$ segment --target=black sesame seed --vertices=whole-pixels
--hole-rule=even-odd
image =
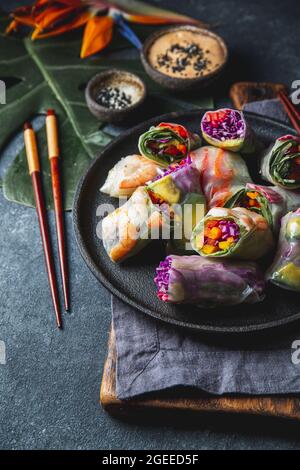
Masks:
[[[208,65],[210,62],[204,56],[204,51],[198,44],[185,41],[182,45],[177,43],[171,45],[165,52],[160,54],[156,57],[157,65],[163,68],[167,71],[171,70],[174,73],[176,73],[184,77],[187,76],[186,71],[187,67],[192,67],[195,72],[200,72],[208,69]]]
[[[132,97],[119,89],[118,87],[106,87],[98,91],[95,101],[100,105],[110,109],[124,109],[132,104]]]

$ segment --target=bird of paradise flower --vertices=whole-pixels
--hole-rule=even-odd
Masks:
[[[34,28],[30,39],[35,40],[59,35],[84,26],[80,57],[85,58],[99,52],[109,45],[112,39],[114,26],[115,23],[119,32],[137,47],[142,45],[126,22],[157,25],[177,23],[204,25],[204,23],[192,18],[145,4],[132,0],[116,0],[112,1],[104,0],[37,0],[33,5],[17,8],[12,14],[12,19],[5,32],[9,34],[18,29],[21,24]]]

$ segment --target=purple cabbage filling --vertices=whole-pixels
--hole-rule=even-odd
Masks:
[[[226,109],[213,112],[206,112],[201,122],[201,126],[202,132],[206,134],[210,137],[220,141],[240,139],[244,137],[246,132],[246,125],[241,113],[239,111],[230,109]]]
[[[170,290],[170,284],[180,284],[183,288],[185,295],[184,299],[180,299],[180,303],[195,303],[204,306],[233,305],[243,302],[255,303],[263,299],[264,295],[265,281],[263,275],[256,265],[250,263],[212,262],[198,256],[186,256],[181,257],[181,267],[177,269],[173,267],[173,261],[180,257],[171,255],[161,262],[159,266],[156,270],[157,274],[154,280],[158,290],[158,298],[163,301],[168,302],[176,302]]]
[[[234,221],[228,220],[221,220],[219,223],[219,228],[221,229],[222,235],[221,239],[222,241],[227,240],[228,237],[233,237],[235,242],[237,242],[239,237],[240,231],[239,227]]]
[[[158,294],[157,294],[159,299],[164,301],[168,301],[168,291],[169,283],[170,271],[172,263],[172,259],[169,255],[164,261],[161,261],[159,265],[156,269],[157,276],[154,279],[158,289]]]
[[[151,181],[156,181],[170,174],[175,173],[181,169],[189,166],[192,164],[191,157],[189,156],[182,160],[178,163],[170,165],[167,169],[162,170],[162,172],[156,177]]]

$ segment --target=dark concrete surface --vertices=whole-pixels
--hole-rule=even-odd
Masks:
[[[102,411],[98,403],[102,366],[105,359],[110,318],[110,295],[92,276],[81,259],[74,238],[71,213],[67,215],[67,225],[72,297],[72,313],[64,315],[64,331],[58,331],[55,327],[35,211],[7,202],[0,193],[0,264],[1,268],[0,299],[0,449],[267,449],[300,449],[300,424],[272,420],[248,419],[225,416],[202,416],[192,420],[176,419],[170,424],[171,419],[143,420],[136,425],[114,420]],[[227,75],[219,85],[216,94],[218,101],[226,97],[229,82],[236,80],[245,79],[285,81],[288,85],[293,80],[300,79],[300,57],[298,46],[300,37],[299,22],[300,5],[298,1],[262,1],[212,0],[208,1],[182,0],[151,1],[195,16],[211,23],[220,23],[216,29],[227,40],[231,53],[230,64]],[[0,1],[0,6],[6,9],[21,2]],[[5,343],[6,360],[4,365],[3,349]],[[9,150],[3,158],[6,162],[10,154]],[[51,226],[53,231],[53,218],[51,213]]]

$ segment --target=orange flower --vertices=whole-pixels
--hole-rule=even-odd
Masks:
[[[108,16],[100,16],[102,17],[92,16],[88,21],[85,27],[82,44],[80,55],[81,58],[85,58],[98,52],[105,48],[112,40],[113,28],[113,19]]]
[[[31,38],[34,40],[35,39],[43,39],[48,37],[57,36],[83,26],[85,24],[86,24],[89,19],[91,15],[89,12],[84,12],[68,23],[61,26],[45,32],[40,32],[40,29],[35,29],[32,34]]]
[[[10,34],[12,31],[16,31],[18,27],[18,23],[14,18],[7,27],[5,31],[5,34]]]
[[[10,34],[13,31],[17,30],[19,25],[24,25],[33,28],[31,39],[40,39],[59,35],[83,26],[85,26],[80,55],[82,59],[103,50],[110,43],[112,39],[114,19],[114,14],[118,14],[125,19],[129,21],[145,24],[159,24],[187,22],[197,23],[199,21],[180,15],[169,12],[169,16],[158,16],[129,13],[121,9],[116,8],[113,1],[103,0],[96,1],[72,0],[37,0],[33,5],[24,7],[17,8],[12,16],[13,18],[6,30],[6,34]],[[100,14],[106,13],[106,16],[97,16]]]
[[[39,29],[43,30],[54,25],[59,21],[65,18],[70,14],[74,12],[74,8],[69,6],[63,8],[57,7],[53,6],[55,7],[49,7],[45,9],[40,13],[35,16],[35,21],[38,26]]]

